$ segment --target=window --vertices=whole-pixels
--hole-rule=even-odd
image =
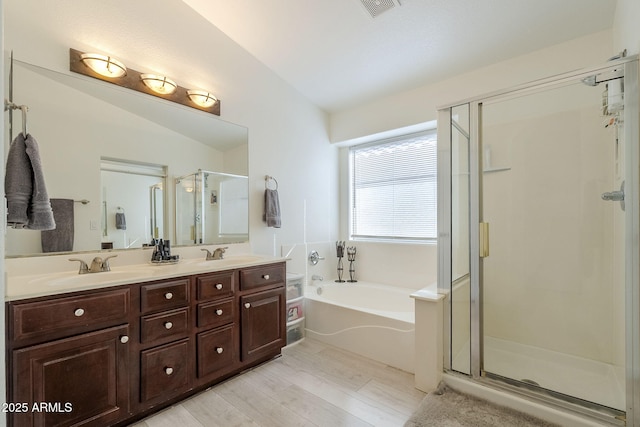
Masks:
[[[437,234],[437,156],[436,130],[349,148],[350,190],[350,229],[352,239],[365,239],[407,241],[435,241]]]

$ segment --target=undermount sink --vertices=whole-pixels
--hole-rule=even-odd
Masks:
[[[189,265],[198,266],[209,266],[213,267],[218,266],[226,266],[246,264],[262,260],[264,257],[253,255],[240,255],[236,256],[226,256],[222,259],[214,260],[205,260],[199,259],[186,261]]]
[[[65,273],[35,278],[28,282],[32,285],[42,285],[54,287],[94,285],[111,282],[115,282],[123,280],[133,280],[151,275],[149,271],[145,270],[127,270],[125,271],[110,271],[106,272],[82,274],[72,273]]]

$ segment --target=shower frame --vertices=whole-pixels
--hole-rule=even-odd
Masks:
[[[469,105],[469,174],[471,178],[469,188],[469,232],[470,318],[470,369],[469,376],[452,370],[452,304],[445,304],[444,323],[444,371],[467,380],[517,395],[522,395],[547,405],[615,424],[640,427],[640,204],[638,194],[640,187],[640,99],[638,87],[638,56],[630,56],[608,62],[596,67],[567,73],[438,107],[438,237],[438,289],[448,295],[452,287],[452,119],[452,109],[462,105]],[[625,158],[626,204],[625,227],[625,381],[626,385],[625,400],[626,413],[622,415],[601,408],[584,406],[578,402],[563,400],[497,380],[482,376],[483,358],[482,291],[480,284],[482,271],[480,239],[471,236],[479,236],[482,210],[481,165],[481,124],[483,102],[496,99],[528,94],[608,71],[615,68],[624,70],[624,88],[625,95],[623,132],[625,140]]]

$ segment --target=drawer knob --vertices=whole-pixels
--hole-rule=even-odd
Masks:
[[[171,367],[165,367],[164,372],[165,370],[166,375],[172,375],[172,374],[174,371],[175,370]]]
[[[249,308],[251,307],[251,304],[247,302],[247,303],[244,304],[244,307],[248,309]]]
[[[125,335],[124,335],[120,337],[120,342],[124,344],[128,342],[129,341],[129,337]]]
[[[173,298],[173,294],[171,292],[167,292],[165,295],[165,299],[170,300]]]
[[[85,311],[84,309],[80,308],[79,308],[74,311],[74,315],[77,317],[80,317],[84,315]]]
[[[167,323],[166,321],[164,325],[167,330],[171,329],[173,327],[173,323],[169,321]]]
[[[223,314],[223,310],[222,309],[218,309],[215,311],[218,316],[222,315]]]
[[[217,290],[221,290],[223,287],[223,285],[219,283],[215,285],[215,286]]]
[[[262,276],[265,280],[269,280],[270,279],[270,275],[268,274],[266,274]]]
[[[216,351],[218,354],[222,354],[223,353],[223,349],[222,347],[218,347],[217,346]]]

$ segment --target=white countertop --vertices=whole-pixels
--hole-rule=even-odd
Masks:
[[[85,290],[96,290],[120,285],[138,283],[232,269],[242,268],[286,261],[286,258],[251,254],[235,254],[226,256],[221,260],[212,260],[206,261],[204,257],[187,259],[183,259],[175,264],[153,264],[149,262],[145,263],[118,265],[118,258],[110,259],[111,271],[96,273],[78,274],[78,263],[73,271],[57,271],[49,273],[25,274],[8,274],[6,278],[6,290],[5,301],[12,301],[29,298],[60,294]],[[64,261],[68,267],[68,256]],[[110,254],[102,254],[103,258]]]

